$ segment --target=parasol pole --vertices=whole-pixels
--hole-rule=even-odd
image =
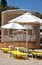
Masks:
[[[28,49],[28,24],[26,24],[27,27],[26,32],[26,52]]]

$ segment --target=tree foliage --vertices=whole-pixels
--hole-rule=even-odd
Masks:
[[[1,0],[1,5],[2,7],[6,7],[7,5],[7,1],[5,0]]]
[[[40,16],[41,20],[42,18],[42,13]]]
[[[7,1],[8,0],[1,0],[0,5],[0,26],[1,24],[1,12],[6,10],[15,9],[20,9],[18,7],[12,6],[8,6]]]

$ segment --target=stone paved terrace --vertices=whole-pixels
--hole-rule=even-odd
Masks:
[[[27,60],[25,60],[21,59],[23,60],[16,59],[12,57],[9,56],[9,54],[3,53],[0,49],[0,65],[42,65],[42,59],[38,59],[34,58],[36,59],[30,58]]]

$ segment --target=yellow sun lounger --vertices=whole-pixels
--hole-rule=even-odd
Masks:
[[[42,58],[42,52],[35,52],[35,51],[31,53],[36,56],[41,56]]]
[[[3,52],[7,52],[12,50],[13,49],[7,48],[2,48]]]
[[[7,51],[10,53],[15,57],[26,57],[27,55],[27,54],[22,52],[13,50],[14,51]]]

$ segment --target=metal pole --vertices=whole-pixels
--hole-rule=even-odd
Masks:
[[[28,48],[28,24],[25,25],[27,26],[26,33],[26,51]]]
[[[9,41],[9,28],[8,30],[8,43]],[[9,44],[8,45],[9,47]]]
[[[12,49],[14,49],[14,29],[13,31],[13,38],[12,45]]]
[[[13,31],[13,46],[14,44],[14,29]]]

